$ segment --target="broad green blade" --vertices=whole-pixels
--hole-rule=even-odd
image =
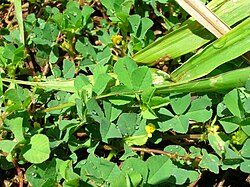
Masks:
[[[176,0],[178,4],[202,25],[207,29],[214,35],[218,38],[230,31],[230,28],[224,23],[211,11],[199,0]]]
[[[176,58],[182,55],[190,52],[202,46],[211,40],[216,38],[208,31],[196,21],[191,18],[184,23],[182,27],[174,31],[159,39],[134,55],[133,58],[137,63],[142,64],[152,65],[156,64],[161,60],[167,60]],[[231,26],[243,19],[250,16],[250,1],[248,0],[226,1],[228,0],[214,0],[207,6],[219,17],[228,25]]]
[[[24,38],[24,29],[23,22],[22,11],[21,0],[14,0],[14,3],[16,16],[18,23],[20,34],[20,40],[23,45],[25,43]]]
[[[235,88],[244,86],[246,82],[250,77],[250,67],[246,67],[248,68],[244,68],[232,71],[225,73],[212,77],[205,79],[201,79],[199,80],[186,83],[178,84],[171,83],[167,82],[165,84],[167,85],[155,85],[157,89],[156,88],[156,93],[161,94],[173,92],[203,92],[218,91],[227,90]]]
[[[249,51],[250,49],[250,16],[249,18],[236,27],[232,30],[217,40],[206,47],[202,52],[197,54],[193,56],[186,62],[181,66],[173,72],[172,72],[170,76],[172,81],[180,83],[185,82],[199,78],[206,75],[216,68],[224,63],[233,59]]]

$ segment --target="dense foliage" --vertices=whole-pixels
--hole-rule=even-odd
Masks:
[[[249,51],[250,17],[250,10],[246,9],[249,0],[239,0],[238,4],[231,1],[213,0],[210,5],[233,29],[219,40],[196,22],[173,0],[119,0],[39,1],[29,0],[21,2],[17,0],[13,2],[5,1],[0,4],[0,86],[0,182],[8,186],[17,184],[21,186],[28,184],[35,187],[62,186],[111,186],[115,187],[130,186],[195,186],[198,182],[205,186],[226,184],[229,175],[237,171],[243,176],[243,183],[250,171],[250,89],[248,56],[240,56]],[[204,184],[202,180],[208,172],[216,174],[217,179]],[[231,16],[224,9],[241,16]],[[21,18],[18,10],[23,13]]]

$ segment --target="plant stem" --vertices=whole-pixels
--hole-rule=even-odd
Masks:
[[[23,187],[23,175],[21,170],[20,167],[19,167],[17,162],[15,158],[14,157],[12,161],[13,163],[14,167],[15,166],[17,172],[19,183],[19,187]]]
[[[114,148],[113,150],[112,148],[107,158],[105,159],[109,161],[113,158],[113,157],[115,154]]]
[[[203,135],[201,134],[185,134],[181,135],[173,135],[175,136],[169,135],[164,135],[163,138],[166,139],[185,139],[183,138],[192,139],[199,139],[203,137]]]

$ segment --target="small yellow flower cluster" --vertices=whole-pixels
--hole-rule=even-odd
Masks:
[[[211,125],[213,126],[209,126],[207,129],[207,131],[213,134],[217,134],[220,127],[217,125]]]
[[[116,36],[112,36],[111,39],[113,43],[114,44],[115,44],[119,45],[122,41],[122,36],[118,35],[114,35]]]
[[[149,138],[153,137],[152,136],[152,134],[156,129],[155,125],[151,123],[149,123],[149,124],[145,126],[145,129],[147,133]]]

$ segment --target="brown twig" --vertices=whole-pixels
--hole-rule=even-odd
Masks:
[[[193,182],[188,186],[191,187],[195,187],[200,179],[201,179],[202,173],[200,173],[197,179],[195,179],[197,180]]]
[[[145,148],[136,147],[132,147],[130,148],[134,151],[144,152],[152,154],[160,154],[165,155],[173,159],[175,159],[180,158],[186,160],[184,159],[189,159],[185,157],[187,156],[180,156],[178,157],[177,153],[171,153],[164,151],[155,149]],[[113,147],[109,145],[105,145],[102,147],[106,150],[112,150],[113,148]]]
[[[23,187],[23,175],[21,170],[20,167],[19,167],[17,162],[15,158],[14,157],[12,161],[16,169],[18,177],[19,185],[19,187]]]
[[[169,157],[173,158],[177,156],[176,154],[169,153],[161,150],[146,148],[135,147],[131,147],[132,150],[135,151],[150,153],[153,153],[165,155]]]
[[[250,176],[249,174],[245,181],[250,184]]]
[[[230,170],[227,170],[222,177],[217,186],[218,187],[223,187],[225,182],[225,180],[228,176],[230,172]]]

